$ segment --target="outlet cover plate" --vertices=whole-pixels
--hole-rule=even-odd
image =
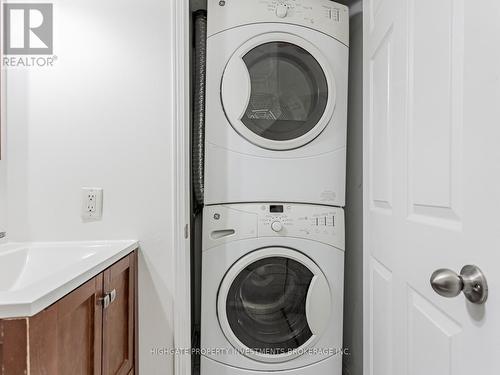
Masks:
[[[88,221],[94,221],[102,219],[103,203],[103,188],[93,188],[83,187],[82,190],[82,208],[81,212],[83,220]]]

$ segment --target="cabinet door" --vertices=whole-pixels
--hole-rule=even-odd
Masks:
[[[3,345],[0,345],[0,355],[1,375],[8,375],[28,374],[33,375],[101,375],[102,331],[102,307],[99,300],[102,296],[103,278],[101,274],[83,285],[63,298],[53,305],[31,318],[4,320],[0,322],[0,328]]]
[[[103,375],[128,375],[134,367],[134,329],[135,311],[134,307],[135,293],[135,254],[133,253],[120,261],[104,272],[104,293],[115,297],[106,309],[103,310],[103,347],[102,357],[103,368]]]
[[[99,299],[102,295],[103,278],[102,273],[67,296],[57,303],[57,342],[58,374],[86,375],[88,374],[101,375],[102,333],[102,308]]]
[[[77,375],[101,375],[102,368],[101,364],[102,344],[102,308],[100,300],[102,296],[103,278],[102,273],[81,286],[44,311],[29,319],[29,342],[28,346],[31,374],[35,375],[50,374],[64,375],[68,374]]]

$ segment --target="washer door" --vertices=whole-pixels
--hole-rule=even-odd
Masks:
[[[258,36],[244,44],[230,59],[224,71],[221,90],[222,104],[227,118],[235,130],[250,142],[263,148],[275,150],[286,150],[298,148],[314,140],[328,124],[333,114],[335,103],[335,87],[333,77],[323,56],[311,43],[297,36],[284,33],[272,33]]]
[[[218,297],[218,315],[221,327],[227,339],[242,355],[264,362],[284,362],[302,355],[304,350],[313,345],[325,330],[331,316],[332,304],[331,291],[325,276],[313,261],[298,251],[287,248],[267,248],[253,252],[239,260],[227,273],[221,285]]]

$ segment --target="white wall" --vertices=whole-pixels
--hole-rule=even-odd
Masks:
[[[140,374],[172,374],[174,360],[169,356],[154,356],[149,351],[155,347],[168,348],[173,347],[173,248],[172,244],[173,186],[172,175],[173,81],[172,0],[71,0],[54,0],[55,54],[59,57],[53,69],[9,70],[7,84],[8,109],[8,206],[10,239],[36,241],[69,240],[140,239],[142,250],[139,269],[140,301]],[[104,216],[101,222],[83,223],[80,217],[81,191],[82,186],[104,187]]]
[[[6,231],[7,227],[7,160],[6,162],[7,154],[6,147],[7,145],[6,122],[5,113],[6,115],[5,107],[6,103],[5,96],[5,76],[3,70],[0,70],[0,231]],[[0,41],[0,50],[3,48],[1,39]],[[0,243],[6,240],[0,240]],[[0,17],[2,13],[0,9]]]
[[[6,176],[7,172],[6,165],[6,161],[2,160],[0,163],[0,232],[6,231],[7,227],[7,222],[6,199],[6,188],[7,190],[6,181]]]
[[[0,161],[0,232],[3,232],[7,230],[7,161],[4,155]],[[0,147],[5,156],[5,144],[2,140],[2,145],[1,143]],[[2,128],[0,131],[1,134],[5,136],[4,126],[2,124]]]
[[[346,220],[345,305],[344,346],[350,349],[351,355],[344,358],[344,374],[349,375],[363,375],[363,369],[363,188],[363,53],[363,42],[362,15],[359,11],[361,7],[359,2],[350,9],[358,12],[351,17],[350,36],[349,108],[348,125],[347,191]]]

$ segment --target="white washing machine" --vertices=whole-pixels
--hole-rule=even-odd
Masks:
[[[341,375],[342,353],[344,249],[344,213],[341,208],[299,204],[261,203],[207,206],[204,211],[202,278],[201,375],[247,375],[251,374],[296,375]]]
[[[345,205],[346,137],[347,112],[349,19],[347,7],[328,0],[208,0],[208,20],[206,110],[205,205],[245,202],[286,201],[341,206]]]

